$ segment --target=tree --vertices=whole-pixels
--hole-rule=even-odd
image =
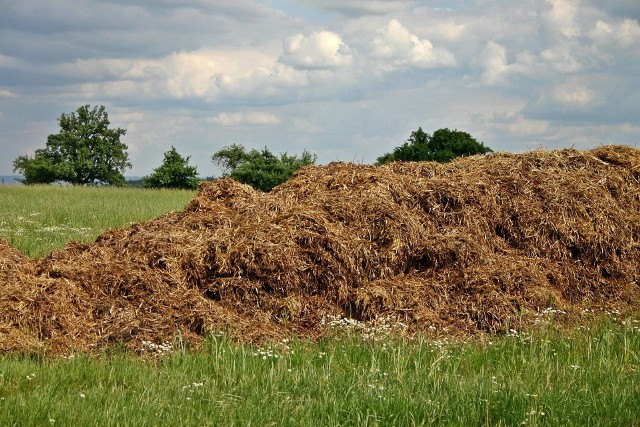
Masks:
[[[394,149],[392,153],[387,153],[377,158],[376,165],[380,165],[396,161],[435,161],[443,163],[450,161],[456,157],[467,156],[492,152],[490,148],[479,142],[468,133],[456,130],[452,131],[447,128],[440,129],[434,132],[432,136],[424,132],[420,126],[417,130],[412,132],[410,136],[404,144]]]
[[[154,170],[152,174],[142,179],[142,187],[147,188],[164,188],[187,189],[196,189],[198,181],[197,176],[197,167],[188,165],[190,157],[182,157],[172,145],[171,150],[164,153],[164,160],[162,165]]]
[[[233,144],[224,148],[213,155],[212,160],[222,167],[225,176],[250,185],[256,189],[266,192],[289,179],[294,172],[301,167],[314,164],[318,157],[304,150],[301,156],[290,156],[283,152],[277,157],[265,147],[262,151],[255,150],[247,151],[243,145]]]
[[[109,128],[110,122],[104,106],[90,108],[88,104],[69,114],[62,114],[58,121],[61,131],[57,134],[52,134],[47,137],[46,148],[36,150],[34,157],[20,156],[13,162],[14,172],[19,171],[24,177],[23,184],[46,184],[56,181],[64,181],[76,185],[89,185],[102,184],[122,186],[125,181],[123,173],[126,168],[131,168],[126,145],[120,141],[120,137],[126,134],[126,130],[119,128]]]

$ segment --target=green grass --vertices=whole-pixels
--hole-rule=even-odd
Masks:
[[[27,255],[34,258],[41,257],[58,248],[65,246],[68,241],[90,242],[103,232],[112,228],[126,226],[136,222],[152,219],[164,213],[174,210],[182,210],[196,193],[192,191],[168,190],[150,190],[118,188],[41,186],[18,186],[0,185],[0,237],[4,238]]]
[[[551,324],[532,333],[461,342],[421,338],[406,340],[391,338],[369,341],[342,331],[317,343],[301,341],[275,343],[263,348],[233,343],[221,336],[211,336],[202,351],[186,351],[178,348],[157,358],[142,359],[115,349],[98,357],[82,355],[54,359],[38,355],[0,355],[0,426],[45,425],[147,425],[372,426],[440,425],[445,426],[545,426],[640,426],[640,321],[629,318],[624,324],[608,319],[570,331],[558,332]],[[156,217],[164,212],[182,209],[194,192],[99,188],[21,187],[0,186],[0,235],[32,257],[41,256],[73,239],[89,242],[106,229]]]
[[[222,337],[211,337],[202,351],[169,353],[155,361],[144,361],[122,353],[106,354],[100,358],[80,356],[71,359],[53,360],[12,356],[0,357],[0,419],[3,425],[191,425],[363,426],[464,425],[632,426],[640,424],[640,331],[636,323],[621,325],[605,322],[570,334],[559,334],[550,328],[530,336],[500,337],[490,344],[481,342],[452,343],[419,339],[409,340],[389,339],[373,342],[341,334],[317,343],[299,342],[275,344],[267,348],[235,344]]]

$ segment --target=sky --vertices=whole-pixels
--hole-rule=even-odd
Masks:
[[[581,150],[609,144],[640,145],[640,0],[369,0],[0,0],[0,175],[12,174],[12,160],[45,147],[47,136],[59,132],[58,119],[84,105],[105,105],[112,127],[123,128],[132,168],[125,171],[126,176],[146,176],[162,164],[163,153],[174,147],[196,167],[200,176],[218,176],[221,172],[210,156],[231,143],[293,155],[306,150],[318,156],[318,165],[336,161],[370,163],[403,143],[418,126],[428,133],[443,128],[463,130],[496,151],[524,152],[536,149],[576,148]]]

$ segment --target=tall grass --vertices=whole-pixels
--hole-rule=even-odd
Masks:
[[[444,425],[485,426],[547,425],[552,426],[631,426],[640,424],[640,359],[640,331],[635,322],[624,326],[604,322],[570,334],[559,334],[551,328],[526,336],[501,337],[489,342],[448,343],[444,341],[387,339],[375,341],[340,335],[318,342],[280,342],[264,348],[233,343],[223,337],[211,337],[203,350],[196,352],[174,352],[155,361],[142,361],[124,353],[106,354],[99,358],[80,356],[64,360],[51,360],[21,357],[0,358],[0,420],[5,425],[173,425],[382,426]]]
[[[40,186],[16,186],[0,185],[0,236],[31,257],[42,257],[52,250],[62,247],[70,240],[89,242],[108,229],[154,218],[164,213],[174,210],[182,210],[190,199],[196,194],[192,191],[168,190],[150,190],[119,188]]]

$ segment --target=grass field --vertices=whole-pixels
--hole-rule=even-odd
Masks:
[[[639,371],[640,331],[631,324],[625,326],[604,323],[570,334],[558,334],[549,329],[532,335],[502,337],[490,342],[448,343],[442,340],[404,340],[393,339],[371,342],[342,334],[316,343],[299,342],[279,343],[263,348],[234,344],[221,337],[211,337],[204,350],[194,353],[173,352],[154,362],[137,360],[126,354],[105,355],[99,359],[80,356],[58,360],[6,356],[0,359],[0,420],[2,425],[193,425],[353,426],[474,425],[625,426],[638,425],[640,418],[640,375]]]
[[[162,425],[357,426],[468,425],[631,426],[640,424],[640,324],[637,319],[619,320],[611,312],[601,322],[562,332],[555,329],[552,317],[538,330],[497,337],[450,341],[446,337],[405,339],[380,336],[376,340],[366,339],[342,327],[320,342],[284,341],[261,347],[234,343],[221,336],[211,336],[202,351],[186,351],[176,342],[170,349],[149,346],[149,353],[164,353],[143,359],[115,350],[95,358],[78,354],[52,360],[42,355],[0,355],[0,425]],[[0,186],[0,235],[32,257],[42,256],[71,239],[89,241],[106,229],[148,219],[171,210],[182,209],[194,193],[100,188],[20,187]]]
[[[27,255],[34,258],[44,256],[54,249],[61,248],[70,240],[85,242],[93,241],[99,234],[111,228],[127,226],[133,223],[151,219],[173,210],[182,210],[196,193],[192,191],[164,190],[148,190],[119,188],[4,185],[0,187],[0,235]]]

